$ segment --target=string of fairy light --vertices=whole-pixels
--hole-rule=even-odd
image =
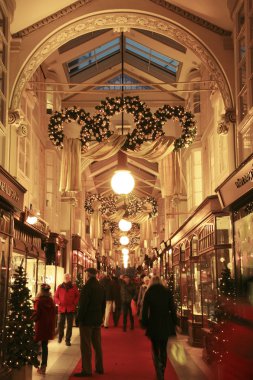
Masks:
[[[171,119],[178,122],[182,130],[181,136],[174,141],[174,150],[176,151],[182,148],[189,147],[194,141],[197,131],[195,124],[194,116],[191,112],[187,111],[181,106],[173,106],[165,105],[153,114],[148,106],[136,96],[134,97],[126,96],[128,97],[108,97],[94,108],[98,111],[92,116],[82,108],[79,108],[75,106],[66,108],[61,111],[55,111],[50,118],[48,126],[48,136],[52,143],[59,149],[64,148],[64,124],[68,124],[74,122],[80,126],[79,138],[83,152],[87,151],[92,141],[105,142],[109,140],[113,133],[110,129],[111,119],[115,114],[122,112],[126,112],[133,115],[135,126],[132,131],[127,134],[125,143],[122,149],[127,150],[138,151],[143,143],[149,141],[154,141],[165,134],[163,127],[166,121]]]
[[[119,195],[110,195],[106,197],[99,194],[93,194],[87,193],[85,200],[84,207],[88,214],[93,214],[95,210],[94,208],[96,202],[100,202],[99,203],[98,211],[104,216],[109,216],[115,214],[120,206],[118,206],[118,202],[123,198]],[[150,218],[157,216],[158,210],[158,205],[156,199],[150,196],[145,197],[141,198],[132,193],[127,196],[125,207],[125,214],[129,217],[134,216],[145,211],[145,208],[147,204],[151,206],[151,211],[148,213]]]

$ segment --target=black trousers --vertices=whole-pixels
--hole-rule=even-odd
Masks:
[[[118,324],[121,312],[121,307],[116,307],[114,311],[113,312],[113,318],[114,326],[117,326]]]
[[[152,353],[153,361],[156,372],[157,380],[164,380],[164,374],[166,366],[167,360],[167,340],[157,340],[151,339],[152,347]]]
[[[132,314],[131,303],[132,302],[124,302],[122,303],[123,319],[123,328],[126,329],[127,323],[127,315],[129,314],[130,321],[131,327],[132,329],[134,326],[134,319]]]
[[[69,313],[65,312],[67,313],[60,313],[58,317],[58,335],[59,339],[62,339],[64,336],[64,332],[65,322],[67,319],[67,326],[65,340],[66,342],[70,342],[72,334],[72,329],[73,323],[74,313]]]
[[[48,340],[44,340],[46,341],[41,341],[42,357],[41,367],[42,366],[47,366],[48,354]]]
[[[92,345],[95,352],[95,368],[97,372],[103,372],[103,360],[101,342],[101,328],[99,327],[85,326],[79,325],[80,333],[80,345],[82,360],[82,369],[85,373],[90,374],[92,373]]]

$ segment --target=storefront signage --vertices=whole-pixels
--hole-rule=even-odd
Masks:
[[[15,209],[22,210],[23,206],[24,194],[27,190],[21,185],[4,169],[0,166],[0,197],[1,197],[14,207]]]
[[[244,175],[243,176],[243,177],[237,179],[235,183],[236,187],[239,188],[247,183],[247,182],[252,181],[253,181],[253,165],[252,163],[252,167],[250,171]]]
[[[218,193],[223,206],[226,207],[238,200],[251,190],[253,190],[253,158],[252,158],[241,165],[235,172],[231,174],[225,182],[216,189]]]

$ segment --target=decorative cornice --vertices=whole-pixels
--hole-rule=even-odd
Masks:
[[[49,24],[63,17],[68,14],[85,5],[93,1],[94,0],[79,0],[72,4],[68,6],[67,6],[59,11],[54,13],[51,15],[33,24],[26,28],[25,28],[18,32],[13,34],[12,37],[15,38],[20,38],[25,36],[39,29],[44,26]]]
[[[221,93],[224,103],[226,109],[233,108],[233,104],[232,97],[228,81],[220,65],[214,56],[201,42],[198,38],[182,27],[175,24],[170,20],[161,17],[148,15],[140,12],[135,12],[124,11],[120,12],[104,13],[86,17],[84,16],[82,20],[75,21],[71,24],[65,25],[46,40],[42,42],[37,47],[36,51],[31,54],[25,62],[18,77],[14,87],[11,99],[11,109],[15,110],[19,107],[21,94],[26,84],[40,64],[53,52],[65,43],[79,36],[96,30],[119,28],[138,28],[156,32],[173,39],[191,50],[201,61],[205,66],[209,72],[212,80],[216,81],[218,87]]]
[[[233,32],[224,29],[212,23],[181,8],[172,4],[165,0],[150,0],[150,1],[163,7],[187,19],[211,31],[220,35],[227,36],[231,36]]]

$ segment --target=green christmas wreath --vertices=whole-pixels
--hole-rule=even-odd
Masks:
[[[142,144],[147,141],[154,141],[164,134],[163,127],[164,123],[170,119],[179,121],[182,129],[181,137],[176,139],[174,143],[174,150],[176,151],[182,148],[187,147],[193,143],[197,131],[195,126],[194,115],[187,111],[181,106],[172,107],[168,105],[165,105],[153,114],[148,106],[137,97],[132,97],[128,96],[123,98],[119,97],[111,98],[107,98],[101,102],[101,104],[95,107],[98,112],[92,117],[84,109],[75,107],[65,108],[62,112],[56,111],[50,118],[48,129],[49,138],[58,149],[62,149],[64,145],[64,123],[70,123],[74,121],[81,126],[80,133],[80,139],[83,152],[87,150],[90,142],[93,141],[102,142],[108,140],[113,133],[110,129],[110,118],[116,114],[124,111],[133,115],[135,124],[135,128],[127,136],[126,142],[122,148],[125,150],[130,150],[134,151],[139,150]]]

